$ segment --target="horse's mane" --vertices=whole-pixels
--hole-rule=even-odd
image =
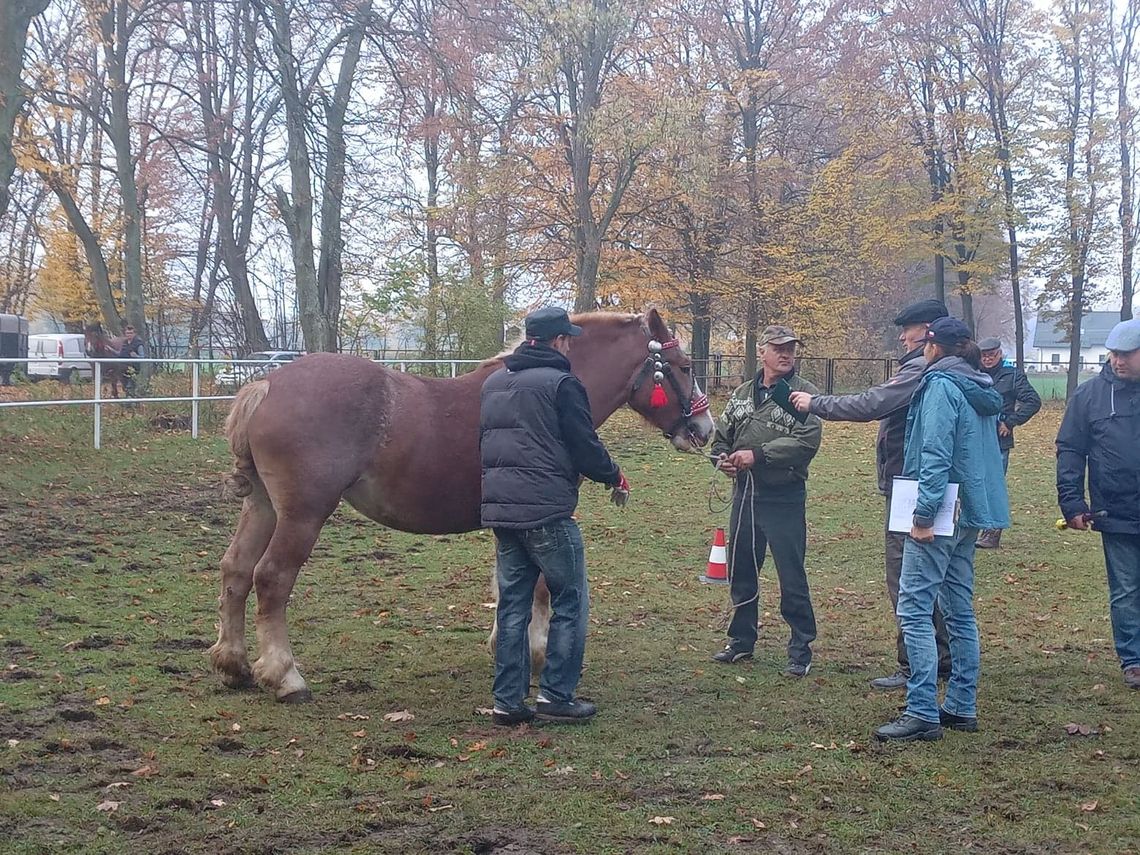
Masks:
[[[571,322],[580,325],[596,327],[606,325],[620,326],[636,319],[643,319],[643,314],[609,312],[598,311],[586,313],[576,313],[571,316]],[[504,357],[509,356],[525,339],[525,334],[521,334],[500,353],[483,361],[479,367],[501,364]]]

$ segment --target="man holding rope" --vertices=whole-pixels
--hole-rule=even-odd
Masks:
[[[792,389],[818,395],[818,389],[795,374],[796,345],[801,341],[789,327],[773,325],[764,330],[759,341],[762,368],[755,378],[735,390],[717,424],[712,450],[717,468],[734,480],[729,549],[730,594],[733,607],[726,646],[711,659],[726,664],[752,659],[758,635],[759,570],[767,547],[771,550],[780,586],[780,611],[791,630],[784,675],[799,678],[807,675],[811,666],[811,643],[816,637],[816,624],[804,563],[806,551],[806,484],[809,464],[821,445],[822,424],[816,416],[807,416],[802,422],[780,407],[772,395],[781,381]]]

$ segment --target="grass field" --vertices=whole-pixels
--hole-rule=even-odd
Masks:
[[[1019,433],[1009,476],[1015,524],[998,552],[978,556],[977,606],[983,646],[979,734],[948,733],[941,743],[882,747],[869,740],[872,728],[895,715],[903,696],[870,692],[867,679],[892,671],[893,625],[881,577],[881,500],[873,490],[873,426],[828,424],[810,484],[808,569],[820,628],[813,673],[801,682],[780,677],[785,639],[770,565],[763,570],[764,626],[755,662],[726,668],[707,659],[723,643],[726,591],[699,584],[712,530],[726,515],[708,510],[709,468],[698,458],[679,455],[625,412],[603,430],[635,490],[624,513],[611,508],[600,488],[585,488],[580,516],[587,544],[593,602],[583,693],[602,710],[589,726],[495,728],[480,710],[490,705],[488,576],[493,542],[487,533],[431,538],[388,532],[344,508],[334,516],[295,590],[290,612],[293,646],[316,697],[308,706],[282,706],[264,691],[230,692],[209,672],[204,653],[214,636],[217,567],[239,509],[219,488],[230,461],[222,440],[156,430],[150,405],[106,416],[104,451],[90,449],[90,414],[74,411],[0,412],[0,736],[0,852],[166,853],[449,852],[856,852],[1115,853],[1140,851],[1140,693],[1126,692],[1112,648],[1099,537],[1055,530],[1052,446],[1060,412],[1051,406]]]

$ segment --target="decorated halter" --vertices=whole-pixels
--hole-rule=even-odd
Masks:
[[[692,389],[696,388],[694,383],[687,396],[683,391],[670,365],[662,356],[663,352],[679,346],[677,339],[664,342],[653,340],[648,341],[648,355],[633,384],[632,393],[636,394],[645,380],[652,374],[654,384],[650,397],[650,408],[663,408],[668,402],[668,396],[662,381],[668,381],[681,405],[681,415],[677,422],[664,434],[670,437],[693,416],[708,410],[709,404],[707,396],[703,393],[693,396]]]

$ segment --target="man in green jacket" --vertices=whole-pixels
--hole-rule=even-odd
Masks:
[[[712,450],[718,468],[734,480],[729,549],[730,592],[733,608],[726,646],[712,657],[714,661],[729,664],[752,658],[758,634],[759,571],[766,548],[772,551],[781,590],[780,611],[791,629],[786,676],[805,677],[811,668],[811,642],[816,638],[816,624],[804,564],[806,549],[806,483],[809,465],[821,443],[822,424],[816,416],[806,416],[803,423],[780,407],[771,395],[781,379],[792,389],[818,394],[816,387],[794,374],[796,347],[800,340],[789,327],[774,325],[764,329],[759,341],[762,368],[753,380],[736,388],[717,424]]]

